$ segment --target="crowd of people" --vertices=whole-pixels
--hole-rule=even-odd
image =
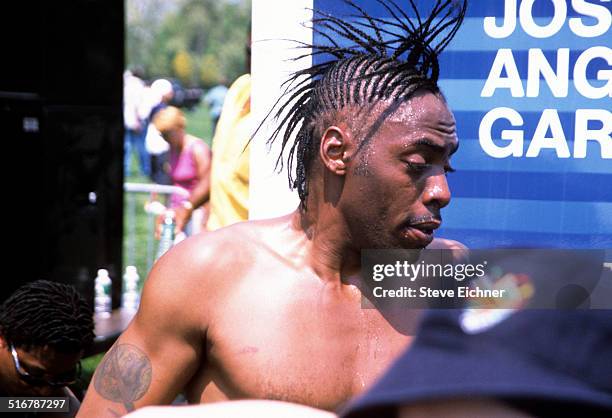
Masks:
[[[210,232],[192,235],[158,260],[147,279],[138,313],[99,364],[81,404],[67,388],[79,373],[78,361],[94,338],[91,310],[73,287],[41,280],[24,286],[3,304],[0,313],[0,388],[1,396],[69,396],[71,409],[67,416],[90,417],[330,417],[604,417],[612,415],[612,314],[609,310],[515,311],[480,321],[481,327],[465,327],[465,310],[394,310],[379,306],[363,309],[367,281],[360,275],[362,249],[466,249],[461,243],[433,237],[452,195],[446,178],[452,154],[459,148],[455,119],[438,85],[438,56],[462,24],[467,3],[437,1],[430,18],[409,24],[398,18],[392,40],[370,36],[340,17],[324,16],[323,22],[363,48],[311,44],[312,54],[329,53],[330,60],[293,74],[293,89],[277,104],[278,128],[271,136],[289,150],[289,180],[300,196],[299,208],[284,217],[248,222],[249,144],[253,128],[250,109],[251,74],[240,76],[228,89],[210,149],[201,139],[187,133],[186,115],[170,103],[172,88],[168,80],[157,80],[147,88],[135,72],[125,74],[126,173],[132,148],[138,152],[141,172],[162,183],[155,171],[166,166],[169,182],[187,191],[170,197],[179,230],[193,233],[203,226]],[[353,11],[378,34],[385,28],[357,6]],[[180,394],[194,406],[167,406]],[[197,215],[208,203],[210,214]]]
[[[180,108],[170,105],[173,95],[173,86],[167,79],[156,79],[148,88],[143,81],[139,69],[135,68],[124,73],[124,102],[125,144],[124,171],[127,178],[131,175],[132,151],[136,152],[141,173],[155,183],[175,186],[181,189],[171,195],[168,207],[174,214],[177,234],[188,236],[204,230],[214,230],[248,218],[249,153],[248,148],[252,127],[250,119],[250,76],[248,72],[236,80],[229,89],[222,85],[212,87],[204,99],[210,109],[213,126],[212,150],[203,139],[187,133],[187,124],[185,114]]]

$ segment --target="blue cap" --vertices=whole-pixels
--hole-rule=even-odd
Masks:
[[[575,407],[584,412],[581,416],[612,416],[612,310],[581,310],[569,311],[535,310],[513,311],[496,309],[480,310],[444,310],[430,311],[425,315],[413,344],[390,368],[387,372],[368,392],[351,403],[340,415],[345,418],[394,416],[382,414],[386,410],[393,411],[399,406],[424,401],[479,397],[498,399],[516,405],[526,402],[536,406],[542,411],[548,408]]]

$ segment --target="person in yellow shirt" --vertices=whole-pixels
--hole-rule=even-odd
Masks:
[[[252,129],[250,106],[251,86],[251,75],[247,73],[236,79],[228,91],[212,143],[212,163],[210,197],[210,213],[206,227],[210,231],[248,219],[249,179],[249,147]]]

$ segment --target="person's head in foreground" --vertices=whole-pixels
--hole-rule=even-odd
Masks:
[[[409,12],[391,0],[380,1],[394,19],[382,20],[370,16],[353,1],[347,0],[347,4],[356,12],[359,21],[352,21],[315,11],[314,30],[325,43],[307,46],[312,48],[311,56],[322,62],[294,74],[288,81],[288,90],[274,116],[281,121],[270,141],[280,137],[283,149],[288,148],[289,183],[299,192],[304,225],[318,221],[340,225],[349,236],[352,248],[423,248],[431,242],[434,230],[441,224],[440,210],[450,202],[450,193],[445,174],[451,170],[449,160],[458,147],[454,118],[437,84],[439,72],[438,55],[452,39],[464,17],[467,2],[435,1],[429,15],[419,14],[413,2]],[[419,19],[409,19],[408,12]]]
[[[405,418],[455,417],[460,418],[488,417],[612,417],[612,310],[578,310],[574,311],[528,310],[514,313],[494,310],[433,311],[426,315],[413,345],[388,371],[369,392],[355,401],[341,414],[342,418],[398,417]]]
[[[62,388],[75,382],[80,372],[80,360],[85,349],[93,342],[94,328],[92,312],[89,305],[73,286],[44,280],[40,280],[23,285],[5,301],[0,308],[0,390],[1,396],[50,396],[60,394]]]

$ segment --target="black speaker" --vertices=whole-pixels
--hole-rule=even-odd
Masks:
[[[64,0],[60,1],[22,0],[14,3],[3,12],[3,23],[0,27],[3,41],[3,63],[0,70],[0,92],[36,93],[47,102],[58,104],[119,106],[122,99],[122,74],[124,66],[124,9],[123,0]]]
[[[7,48],[0,75],[0,112],[5,140],[5,159],[13,165],[5,174],[8,185],[6,205],[12,212],[5,233],[12,238],[9,261],[20,266],[17,272],[2,280],[0,300],[4,300],[16,288],[26,282],[42,278],[73,284],[93,303],[93,282],[98,268],[107,268],[115,281],[113,291],[114,300],[119,301],[121,283],[123,190],[123,164],[122,75],[124,67],[124,0],[66,0],[57,2],[22,0],[3,13],[3,24],[0,29]]]

